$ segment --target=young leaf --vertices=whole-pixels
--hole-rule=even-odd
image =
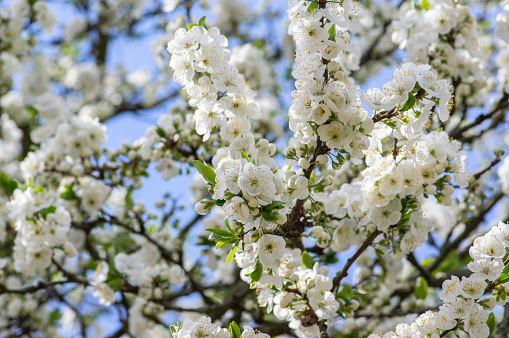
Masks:
[[[315,2],[311,2],[307,8],[307,10],[310,14],[314,9],[318,8],[318,1],[313,1]]]
[[[56,206],[52,204],[52,205],[46,208],[41,210],[40,213],[45,220],[47,216],[50,213],[55,213],[56,209]]]
[[[11,196],[16,188],[18,188],[18,185],[16,181],[10,179],[5,173],[1,172],[0,173],[0,187],[4,190],[7,195]]]
[[[502,271],[501,275],[497,280],[499,284],[503,284],[504,283],[509,282],[509,263],[507,266],[506,265]]]
[[[228,255],[226,260],[226,264],[228,265],[232,258],[233,258],[237,248],[237,245],[233,246],[233,247]]]
[[[336,34],[335,25],[333,24],[328,31],[329,37],[330,40],[335,41],[336,41]]]
[[[204,178],[207,182],[213,186],[215,185],[215,180],[216,174],[213,168],[210,167],[199,161],[195,160],[191,161],[195,167],[198,171]]]
[[[236,237],[236,234],[232,233],[228,231],[215,228],[207,228],[206,231],[208,231],[218,236],[226,238],[232,237]]]
[[[50,313],[49,318],[49,322],[53,324],[58,321],[61,317],[62,315],[59,308],[56,308]]]
[[[127,192],[127,193],[124,200],[125,201],[125,205],[128,210],[131,210],[134,206],[134,202],[132,196],[133,189],[129,189]]]
[[[486,322],[489,328],[489,337],[493,337],[493,333],[495,329],[495,325],[496,325],[494,314],[491,312]]]
[[[245,159],[249,162],[251,162],[251,161],[248,155],[243,151],[241,151],[241,157]]]
[[[308,269],[312,269],[315,263],[315,262],[311,256],[306,252],[308,251],[303,251],[302,254],[302,260],[304,267]]]
[[[277,215],[271,212],[270,210],[262,209],[262,216],[266,221],[273,222],[277,221]]]
[[[181,324],[177,322],[178,323],[173,324],[169,326],[170,333],[172,337],[173,338],[178,338],[178,333],[182,327],[182,325]]]
[[[214,204],[218,206],[222,206],[224,205],[226,201],[222,199],[218,199],[220,200],[216,200],[215,199]]]
[[[417,298],[422,299],[426,299],[428,292],[428,284],[424,277],[420,276],[416,281],[414,292]]]
[[[408,96],[408,98],[404,105],[398,110],[401,112],[407,111],[410,109],[415,105],[416,99],[413,95],[409,93]]]
[[[74,193],[73,189],[73,185],[65,185],[65,192],[61,193],[60,197],[65,200],[74,200],[78,198],[78,196]]]
[[[284,206],[284,202],[280,201],[273,201],[268,205],[264,206],[263,209],[268,210],[278,209],[282,209]]]
[[[219,249],[228,245],[235,244],[238,242],[238,238],[231,238],[233,239],[228,239],[221,241],[219,241],[216,245],[216,249]]]
[[[206,16],[204,16],[201,18],[200,19],[198,23],[198,25],[203,27],[207,29],[207,27],[205,23],[206,19]]]
[[[258,282],[257,281],[261,278],[263,271],[262,264],[258,263],[255,268],[251,273],[245,275],[251,277],[252,281],[252,283]]]
[[[231,337],[234,338],[241,338],[241,334],[240,329],[236,323],[234,322],[236,321],[232,321],[232,322],[229,327],[228,331],[229,331]]]
[[[230,233],[234,233],[234,230],[230,227],[228,217],[229,216],[225,217],[224,222],[225,227],[227,228]]]

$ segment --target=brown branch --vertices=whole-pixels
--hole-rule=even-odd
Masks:
[[[509,108],[509,93],[504,93],[504,94],[495,107],[488,113],[479,115],[473,122],[465,126],[457,128],[450,133],[450,136],[453,138],[460,139],[465,132],[479,125],[486,120],[491,118],[497,113]]]
[[[501,161],[501,157],[499,156],[497,156],[486,168],[481,171],[477,173],[473,176],[475,180],[477,180],[485,173],[491,169]]]
[[[501,200],[504,194],[499,192],[492,196],[488,202],[486,202],[478,216],[474,217],[470,221],[466,222],[464,231],[459,235],[451,242],[448,242],[443,245],[441,250],[439,254],[434,261],[427,270],[431,273],[433,271],[438,267],[449,253],[452,250],[456,249],[462,241],[466,239],[470,234],[473,231],[483,222],[484,218],[489,211]]]
[[[419,264],[415,257],[413,253],[411,253],[407,255],[407,260],[418,270],[420,274],[427,282],[429,286],[436,287],[440,287],[442,283],[433,276]]]
[[[348,275],[348,270],[364,251],[371,245],[378,235],[382,233],[381,231],[377,230],[374,233],[367,237],[363,243],[358,249],[353,256],[348,259],[347,262],[341,271],[334,277],[332,290],[335,290],[339,285],[342,279]]]
[[[355,319],[356,318],[361,318],[376,319],[389,318],[393,317],[406,316],[410,314],[421,314],[428,311],[434,311],[438,310],[438,307],[429,307],[425,308],[418,308],[412,309],[408,311],[404,311],[400,309],[396,309],[388,313],[380,313],[372,314],[374,313],[362,314],[357,314],[359,313],[354,314]]]
[[[398,107],[394,107],[389,111],[383,114],[375,114],[372,119],[374,123],[381,121],[385,119],[389,119],[398,115]]]

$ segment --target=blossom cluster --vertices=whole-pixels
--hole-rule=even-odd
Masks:
[[[328,276],[329,268],[314,261],[306,252],[302,253],[300,249],[294,249],[286,248],[281,254],[281,259],[279,264],[273,268],[275,277],[263,275],[255,285],[258,295],[258,301],[259,305],[266,308],[268,313],[272,312],[278,319],[288,321],[291,328],[295,329],[297,334],[301,337],[319,336],[320,332],[317,322],[323,320],[328,322],[331,327],[336,317],[340,304],[333,293],[333,280]],[[241,277],[247,282],[251,282],[249,272],[256,268],[251,265],[247,261],[254,251],[259,250],[258,243],[254,243],[249,247],[248,251],[242,254],[236,254],[235,258],[242,268]],[[281,285],[286,286],[280,292]]]
[[[446,332],[459,329],[468,332],[469,336],[475,338],[487,338],[490,334],[490,329],[487,323],[490,311],[497,305],[504,305],[509,301],[508,292],[503,284],[509,281],[505,265],[509,264],[507,250],[509,246],[509,224],[500,223],[483,236],[476,238],[469,251],[470,256],[473,261],[468,264],[468,269],[473,273],[468,277],[462,277],[461,281],[458,277],[454,276],[444,281],[439,296],[443,303],[437,312],[430,310],[418,316],[412,324],[398,324],[395,332],[386,333],[382,337],[405,337],[417,335],[437,337]],[[379,336],[372,334],[370,338]],[[488,297],[483,296],[490,293]]]
[[[345,77],[342,61],[345,57],[345,53],[352,50],[348,30],[350,19],[356,18],[358,6],[355,2],[347,1],[341,6],[336,3],[328,2],[325,8],[317,8],[303,2],[289,5],[290,24],[287,32],[293,36],[296,46],[296,62],[292,75],[296,80],[295,89],[292,93],[293,100],[289,110],[289,125],[295,136],[295,145],[287,149],[287,157],[300,160],[299,164],[304,170],[308,168],[310,159],[307,153],[302,154],[299,149],[306,144],[314,151],[317,136],[330,149],[337,150],[341,149],[356,159],[361,159],[369,144],[367,135],[373,130],[373,123],[365,110],[361,108],[360,89],[351,81]],[[310,160],[317,161],[318,157]],[[303,195],[300,199],[307,197]]]
[[[62,205],[58,205],[58,201],[52,193],[41,187],[28,187],[26,190],[16,189],[13,194],[13,199],[6,205],[10,212],[9,217],[14,226],[17,233],[14,245],[14,270],[33,277],[37,272],[46,269],[51,264],[53,255],[53,248],[59,248],[63,250],[66,256],[71,257],[76,256],[76,250],[67,237],[71,224],[71,215]]]
[[[249,326],[244,326],[241,334],[240,329],[235,322],[232,322],[229,329],[221,328],[219,325],[212,322],[210,317],[202,316],[198,318],[197,317],[184,321],[182,325],[178,324],[171,325],[170,329],[174,338],[208,337],[217,338],[226,338],[230,337],[241,338],[270,338],[270,336],[266,334],[258,332]]]

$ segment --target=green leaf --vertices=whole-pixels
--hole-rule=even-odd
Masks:
[[[313,269],[313,267],[315,263],[314,259],[306,252],[308,251],[303,251],[302,254],[302,260],[303,264],[306,269]]]
[[[30,105],[26,107],[27,112],[34,117],[39,114],[38,113],[38,111],[32,106]]]
[[[189,31],[192,27],[196,26],[200,26],[198,24],[190,23],[190,25],[189,23],[187,27],[188,29]]]
[[[52,204],[52,205],[38,212],[42,215],[42,216],[45,220],[49,213],[55,213],[56,209],[56,206]]]
[[[237,245],[233,246],[233,247],[228,255],[226,260],[226,264],[228,265],[232,258],[233,258],[237,248]]]
[[[408,98],[404,105],[399,109],[400,112],[404,112],[409,110],[410,109],[414,107],[416,100],[415,96],[413,96],[410,92],[408,95]]]
[[[234,338],[241,338],[241,334],[240,329],[236,323],[234,322],[236,321],[232,321],[232,322],[229,327],[228,331],[229,331],[231,337]]]
[[[230,240],[225,240],[221,241],[216,244],[216,249],[220,249],[221,248],[232,244],[236,244],[238,241],[238,239],[228,239]]]
[[[309,6],[308,5],[307,10],[310,14],[314,9],[318,8],[318,1],[314,2],[311,2]]]
[[[218,199],[220,200],[216,200],[215,199],[214,204],[218,206],[222,206],[224,205],[226,201],[222,199]]]
[[[169,330],[172,337],[173,338],[178,338],[178,334],[182,327],[182,325],[181,324],[177,322],[169,326]]]
[[[128,210],[131,210],[134,206],[134,202],[132,196],[133,189],[129,189],[125,197],[125,205]]]
[[[241,150],[241,157],[245,159],[249,162],[251,162],[250,158],[249,157],[245,152]]]
[[[274,201],[267,205],[262,208],[268,210],[278,209],[282,209],[284,206],[284,202],[280,201]]]
[[[195,167],[198,171],[204,178],[207,182],[213,186],[216,184],[215,180],[216,174],[213,168],[210,167],[199,161],[195,160],[191,161]]]
[[[61,193],[60,197],[65,200],[74,200],[78,198],[78,196],[74,193],[73,188],[74,183],[71,185],[66,185],[64,186],[65,190],[65,192]]]
[[[232,233],[228,231],[215,228],[207,228],[206,231],[208,231],[217,236],[224,238],[236,237],[236,234]],[[212,235],[211,236],[212,238]]]
[[[11,196],[13,193],[18,187],[18,183],[14,180],[10,179],[4,172],[0,172],[0,187],[4,190],[7,195]]]
[[[493,334],[495,329],[496,323],[494,314],[491,312],[486,322],[489,328],[489,337],[493,337]]]
[[[422,0],[420,4],[420,8],[421,7],[427,11],[428,11],[430,7],[430,3],[426,0]]]
[[[156,129],[156,133],[162,138],[166,137],[165,131],[160,127],[157,127]]]
[[[56,308],[50,313],[49,318],[49,322],[53,324],[58,321],[61,317],[62,315],[59,308]]]
[[[206,16],[204,16],[201,18],[200,19],[198,23],[198,25],[203,27],[207,29],[208,29],[205,22],[206,20]]]
[[[334,23],[328,31],[329,36],[329,40],[336,41],[335,38],[336,32],[335,28],[335,24]]]
[[[111,277],[107,279],[106,278],[105,283],[109,286],[115,291],[119,291],[123,289],[124,284],[122,279],[118,277]]]
[[[252,283],[258,282],[257,281],[261,278],[263,271],[262,264],[258,263],[255,268],[251,273],[245,275],[251,277],[252,281]]]
[[[227,228],[230,233],[235,233],[233,229],[230,227],[228,217],[227,215],[224,220],[224,224],[226,228]]]
[[[277,215],[270,211],[271,210],[262,209],[262,216],[266,221],[273,222],[277,221]]]
[[[461,260],[459,256],[456,252],[456,250],[452,250],[441,263],[436,270],[433,271],[433,274],[435,274],[442,271],[444,272],[459,269],[461,265]]]
[[[333,264],[339,261],[338,260],[336,257],[336,253],[335,252],[331,250],[331,251],[325,254],[325,257],[324,262],[327,264]]]
[[[401,211],[404,212],[407,206],[407,198],[402,198],[404,199],[401,199],[402,208]]]
[[[509,282],[509,263],[508,265],[504,267],[500,276],[497,280],[499,284],[503,284],[504,283]]]
[[[420,276],[416,281],[414,292],[417,298],[422,299],[426,299],[428,292],[428,284],[424,277]]]

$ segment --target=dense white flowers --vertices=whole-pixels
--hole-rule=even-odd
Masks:
[[[509,2],[485,5],[481,14],[475,2],[424,0],[410,3],[370,2],[365,8],[357,1],[288,1],[287,38],[277,41],[282,26],[271,21],[281,15],[280,4],[261,2],[249,7],[237,0],[214,1],[215,16],[194,21],[196,14],[208,11],[208,1],[164,1],[156,5],[143,0],[111,0],[83,8],[80,2],[69,4],[77,9],[63,26],[46,1],[12,0],[0,10],[0,336],[30,335],[39,336],[77,335],[77,330],[103,336],[100,317],[114,307],[122,324],[113,336],[268,338],[250,326],[221,328],[217,323],[235,319],[271,333],[290,333],[300,338],[333,334],[361,337],[388,330],[384,337],[441,337],[449,332],[481,338],[504,326],[489,311],[507,302],[509,226],[503,222],[472,242],[475,231],[486,228],[494,217],[504,219],[509,189],[509,162],[504,155],[509,86]],[[118,36],[138,39],[148,28],[157,30],[157,40],[151,45],[156,67],[123,65],[111,51]],[[161,113],[136,141],[107,149],[108,120],[128,111],[145,121]],[[160,187],[168,192],[153,206],[140,203],[140,188],[150,181],[151,173],[168,182]],[[194,174],[190,187],[196,214],[190,215],[179,188]],[[394,75],[376,88],[366,88],[384,78],[392,67]],[[174,313],[183,324],[166,327]],[[482,164],[471,177],[467,173],[467,168]],[[437,257],[421,260],[423,250]],[[131,131],[121,128],[121,137],[131,137]],[[484,155],[493,146],[494,159]]]
[[[424,335],[438,335],[452,329],[460,329],[468,333],[470,337],[479,338],[489,337],[490,331],[487,321],[489,316],[489,310],[493,309],[494,304],[504,305],[509,299],[499,296],[506,293],[504,287],[497,289],[497,280],[501,275],[504,264],[502,257],[506,257],[507,242],[502,241],[509,236],[509,225],[501,222],[497,226],[493,227],[488,233],[476,239],[470,249],[470,255],[473,260],[468,266],[469,270],[473,272],[470,277],[462,277],[461,282],[458,277],[452,276],[443,282],[442,291],[438,294],[443,303],[437,312],[428,311],[418,317],[409,327],[412,332],[418,332]],[[395,333],[391,331],[383,336],[408,337],[402,330],[399,324]],[[504,253],[500,255],[495,252],[501,252],[495,248],[501,248]],[[483,295],[493,293],[485,299]],[[368,337],[378,337],[378,335],[371,335]]]
[[[17,232],[14,249],[14,266],[16,270],[30,276],[35,275],[36,271],[46,269],[51,263],[53,252],[52,248],[68,245],[72,247],[68,239],[68,234],[71,223],[71,216],[67,210],[61,205],[55,206],[56,200],[53,194],[41,187],[29,188],[24,191],[17,189],[14,192],[12,201],[8,202],[8,207],[11,211],[9,216],[12,221]],[[71,257],[76,254],[76,250],[67,249],[67,251]]]

